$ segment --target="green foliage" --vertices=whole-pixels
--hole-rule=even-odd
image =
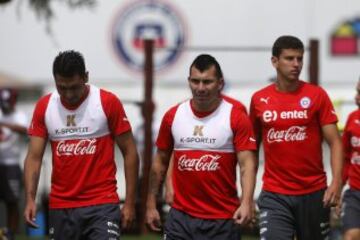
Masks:
[[[51,34],[51,21],[55,16],[55,12],[51,4],[55,2],[55,0],[33,0],[29,0],[29,6],[32,11],[34,11],[39,20],[44,20],[46,24],[46,31]],[[58,3],[62,3],[72,10],[75,9],[84,7],[89,8],[93,8],[96,4],[96,0],[56,0]],[[0,0],[0,6],[2,5],[6,6],[9,2],[14,2],[14,0]]]
[[[30,6],[36,13],[37,15],[40,19],[44,19],[48,21],[52,19],[54,16],[54,12],[51,6],[51,3],[55,1],[53,0],[29,0]],[[95,6],[96,0],[59,0],[59,2],[63,2],[71,9],[73,9],[81,7],[91,7]]]

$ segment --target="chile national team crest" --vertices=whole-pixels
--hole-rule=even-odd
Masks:
[[[185,41],[185,27],[181,17],[176,11],[167,4],[162,2],[152,0],[150,1],[140,1],[132,3],[120,11],[115,20],[112,29],[112,44],[117,56],[125,65],[133,70],[140,71],[143,69],[144,54],[143,47],[143,39],[153,39],[155,44],[155,48],[160,48],[155,51],[154,58],[154,64],[155,70],[160,70],[174,63],[182,52]]]
[[[306,109],[307,108],[309,107],[311,103],[311,99],[308,97],[303,97],[302,99],[301,97],[300,103],[301,107]]]

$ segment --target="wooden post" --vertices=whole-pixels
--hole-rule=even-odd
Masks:
[[[149,175],[152,159],[153,152],[152,131],[152,125],[154,108],[154,104],[152,100],[153,80],[153,64],[154,40],[144,40],[144,51],[145,55],[144,66],[144,82],[145,86],[144,89],[144,93],[145,97],[141,107],[142,112],[144,119],[144,150],[142,159],[143,163],[142,175],[141,190],[141,208],[140,213],[141,233],[146,235],[147,231],[146,222],[145,216],[146,208],[146,201],[148,193],[149,185]]]
[[[319,41],[315,39],[311,39],[310,42],[309,52],[310,52],[309,72],[309,82],[315,85],[319,85]]]

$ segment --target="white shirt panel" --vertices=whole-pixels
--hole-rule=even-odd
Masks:
[[[230,152],[234,152],[233,139],[233,132],[231,128],[231,115],[232,105],[223,100],[218,108],[214,112],[207,116],[202,118],[197,117],[193,112],[190,105],[190,101],[183,102],[185,103],[180,104],[176,112],[172,126],[172,132],[174,139],[174,150],[192,150],[190,149],[198,150],[215,151]]]
[[[45,116],[45,122],[47,127],[50,140],[55,140],[55,141],[76,139],[95,138],[109,134],[109,130],[106,116],[101,103],[100,93],[100,89],[90,84],[90,89],[89,94],[82,104],[76,110],[70,110],[64,107],[60,100],[60,97],[57,91],[56,91],[51,95]]]

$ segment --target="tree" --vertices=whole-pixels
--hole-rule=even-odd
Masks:
[[[56,0],[28,0],[29,2],[30,9],[34,11],[40,20],[45,20],[47,29],[47,32],[51,32],[50,22],[55,15],[53,10],[50,4]],[[96,0],[57,0],[58,2],[62,2],[66,4],[70,9],[73,9],[82,7],[86,7],[90,8],[95,6],[96,2]],[[0,0],[0,6],[5,6],[11,2],[14,2],[14,0]]]

